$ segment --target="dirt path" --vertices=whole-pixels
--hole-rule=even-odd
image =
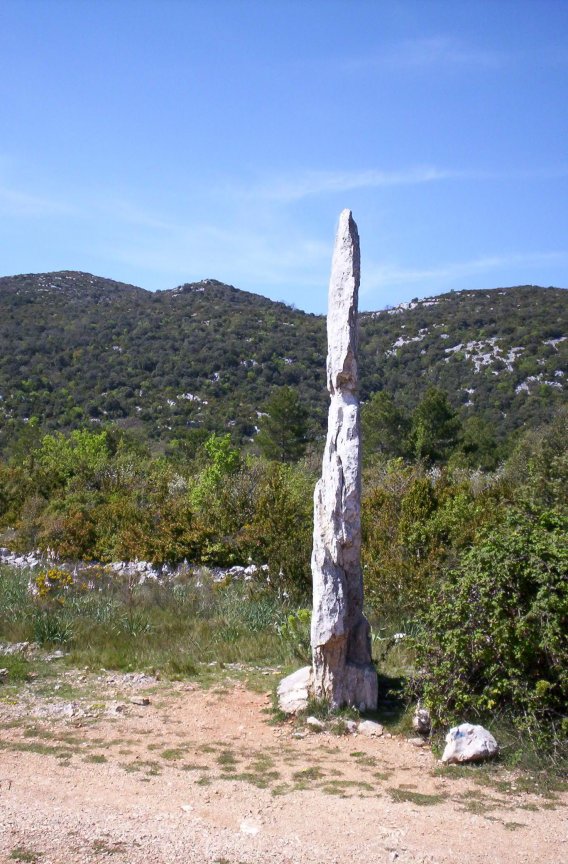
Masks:
[[[270,725],[269,698],[247,690],[241,682],[227,682],[208,691],[187,683],[154,682],[142,676],[103,675],[98,677],[70,672],[60,677],[55,687],[31,685],[11,697],[6,687],[0,705],[0,860],[63,864],[111,860],[117,864],[210,864],[340,864],[365,861],[410,864],[482,864],[563,864],[568,858],[568,833],[564,796],[548,799],[521,792],[511,774],[474,771],[462,778],[463,770],[441,769],[429,750],[416,748],[403,738],[372,738],[311,733],[299,738],[291,725]]]

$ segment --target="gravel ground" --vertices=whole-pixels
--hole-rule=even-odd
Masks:
[[[565,817],[566,795],[548,799],[520,791],[514,776],[503,769],[468,775],[441,768],[428,748],[418,749],[402,737],[337,736],[329,733],[298,733],[293,724],[271,725],[268,696],[247,690],[241,682],[229,679],[208,690],[193,684],[156,681],[149,676],[64,672],[49,687],[37,681],[14,693],[6,685],[0,693],[0,862],[35,861],[39,864],[79,864],[111,860],[117,864],[210,864],[341,864],[362,860],[408,864],[525,864],[563,864],[568,858],[568,828]],[[273,684],[267,671],[267,689]]]

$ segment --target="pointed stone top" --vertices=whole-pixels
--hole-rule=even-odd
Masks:
[[[340,214],[333,255],[329,290],[327,323],[328,341],[328,356],[327,360],[328,388],[331,394],[338,390],[355,390],[357,386],[357,365],[356,361],[358,293],[360,278],[360,261],[359,238],[356,224],[349,209],[345,209]]]

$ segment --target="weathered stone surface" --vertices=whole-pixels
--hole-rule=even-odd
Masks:
[[[25,641],[27,642],[13,643],[0,643],[0,655],[12,656],[18,654],[29,654],[40,647],[36,643],[32,643]]]
[[[320,720],[314,716],[309,716],[306,720],[306,725],[314,731],[320,732],[325,730],[325,724]]]
[[[370,720],[366,720],[359,723],[357,729],[358,733],[366,735],[372,737],[380,737],[383,735],[384,729],[382,725],[376,722]]]
[[[278,686],[277,693],[278,702],[280,709],[286,713],[293,714],[306,708],[308,700],[312,678],[312,670],[310,666],[305,666],[283,679]]]
[[[494,737],[483,726],[464,723],[459,726],[451,728],[446,737],[446,747],[442,756],[442,762],[449,764],[484,760],[496,756],[498,752],[498,745]]]
[[[371,661],[370,627],[363,613],[363,585],[360,558],[361,535],[360,518],[360,440],[359,403],[357,395],[357,315],[360,263],[358,231],[349,210],[341,212],[334,251],[329,289],[327,382],[330,398],[327,438],[321,473],[314,495],[314,532],[312,557],[313,603],[311,638],[313,657],[313,695],[329,701],[333,708],[351,704],[362,710],[375,707],[377,700],[377,676]]]
[[[428,735],[431,729],[431,718],[428,710],[419,706],[416,710],[412,720],[413,729],[423,735]]]

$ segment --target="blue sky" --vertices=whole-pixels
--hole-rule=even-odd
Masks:
[[[372,309],[445,291],[530,283],[568,287],[568,0],[464,0],[445,2],[378,0],[251,0],[0,0],[0,275],[76,268],[155,290],[209,277],[316,312],[325,311],[330,259],[338,213],[350,206],[360,229],[362,251],[361,309]]]

